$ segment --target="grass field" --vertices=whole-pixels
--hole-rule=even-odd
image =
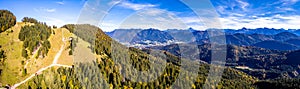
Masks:
[[[55,33],[56,34],[52,34],[48,40],[50,41],[51,47],[46,57],[43,58],[39,57],[37,59],[34,57],[27,59],[23,58],[21,55],[23,44],[23,42],[18,39],[18,36],[22,26],[29,25],[34,25],[29,23],[18,22],[15,26],[0,34],[0,46],[1,44],[3,50],[4,50],[7,57],[5,64],[2,69],[3,69],[0,81],[1,84],[13,84],[18,82],[26,78],[31,74],[35,73],[39,69],[52,64],[54,57],[64,43],[62,40],[63,37],[67,39],[72,36],[74,36],[66,29],[62,28],[54,29]],[[73,61],[73,57],[69,55],[69,49],[67,48],[70,44],[67,40],[62,53],[62,54],[59,58],[58,64],[62,64],[67,65],[72,65]],[[28,63],[26,67],[27,73],[28,74],[24,75],[23,74],[24,68],[27,61]],[[23,65],[22,62],[22,61],[26,62]],[[33,55],[29,55],[30,57]]]
[[[70,55],[69,54],[70,49],[68,47],[72,44],[67,40],[71,37],[74,37],[74,34],[70,33],[69,30],[68,30],[64,28],[59,28],[58,30],[57,28],[55,33],[61,34],[62,32],[63,36],[59,36],[62,37],[64,37],[66,41],[64,42],[66,43],[64,47],[64,49],[62,53],[62,54],[59,59],[58,64],[71,65],[73,64],[73,57],[74,56]],[[63,38],[59,38],[61,39]],[[54,38],[53,40],[55,40]]]
[[[21,58],[21,53],[23,42],[19,41],[18,37],[21,27],[27,25],[31,25],[27,23],[17,23],[15,26],[6,31],[1,33],[0,36],[0,45],[1,45],[3,50],[4,50],[7,57],[3,70],[1,78],[1,83],[6,84],[11,84],[22,78],[21,74],[20,74],[22,70],[23,66],[21,63],[22,60],[26,60],[22,57]]]

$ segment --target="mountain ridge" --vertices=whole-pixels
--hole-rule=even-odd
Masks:
[[[115,34],[111,37],[122,43],[126,44],[128,46],[139,44],[135,47],[140,47],[155,46],[152,42],[157,42],[161,44],[170,45],[168,44],[187,43],[196,43],[201,45],[202,44],[209,43],[210,39],[221,37],[225,39],[227,44],[237,45],[244,46],[242,45],[249,46],[255,46],[259,43],[270,40],[282,42],[284,44],[289,45],[287,44],[294,45],[291,43],[285,41],[287,41],[291,39],[295,39],[300,37],[294,33],[292,33],[298,31],[296,30],[287,30],[279,29],[281,30],[270,29],[270,31],[274,31],[274,35],[262,34],[260,32],[254,33],[248,32],[250,33],[244,33],[238,32],[241,30],[236,30],[236,33],[232,32],[230,32],[230,34],[225,31],[225,35],[210,37],[208,31],[186,30],[169,30],[163,31],[155,29],[134,29],[132,33],[130,29],[126,29],[128,30],[117,30],[113,32],[115,33],[120,32],[119,34]],[[283,48],[279,47],[278,50],[295,50],[299,49],[299,47]],[[275,49],[273,48],[268,48],[268,46],[256,46],[270,49]],[[125,41],[119,41],[125,39],[123,38],[129,38],[129,40]],[[108,33],[110,36],[114,33]],[[154,39],[150,39],[146,37],[151,37]],[[121,34],[127,34],[126,37],[125,36]],[[156,33],[152,33],[153,31],[158,32]],[[241,31],[245,30],[246,29],[242,29]],[[137,38],[139,39],[134,39]]]

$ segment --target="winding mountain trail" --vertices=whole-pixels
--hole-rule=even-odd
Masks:
[[[11,89],[15,89],[16,88],[22,84],[26,83],[28,81],[39,74],[43,72],[43,71],[48,69],[49,68],[56,66],[61,67],[65,67],[72,68],[72,66],[66,65],[56,64],[52,64],[48,66],[40,69],[34,74],[30,74],[32,75],[30,76],[24,80],[18,83],[13,85],[11,88]]]
[[[26,65],[25,63],[24,69],[26,69],[29,63],[29,60],[30,62],[33,58],[34,60],[34,58],[37,54],[38,50],[42,47],[40,46],[31,54],[33,54],[28,61],[27,59],[26,61]]]
[[[56,54],[52,64],[57,64],[57,62],[62,53],[63,50],[65,45],[65,39],[63,38],[62,40],[64,44],[62,45],[58,53]]]
[[[29,77],[22,81],[13,85],[11,88],[11,89],[15,89],[16,88],[22,84],[26,83],[28,81],[39,74],[41,74],[43,71],[48,69],[49,68],[56,66],[61,67],[65,67],[72,68],[72,66],[67,65],[57,64],[58,60],[61,55],[63,50],[66,43],[66,41],[64,37],[62,40],[64,44],[62,45],[59,51],[55,56],[53,61],[51,65],[45,67],[40,69],[35,73],[30,75]]]

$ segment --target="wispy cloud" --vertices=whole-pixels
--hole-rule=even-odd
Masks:
[[[275,7],[279,10],[284,11],[297,11],[293,8],[287,7]]]
[[[53,9],[45,9],[46,12],[55,12],[57,10],[55,9],[51,8]]]
[[[138,11],[136,10],[139,10],[147,8],[156,7],[156,5],[150,4],[141,4],[133,3],[126,1],[122,1],[124,2],[121,2],[119,6],[130,9]]]
[[[291,2],[295,4],[296,3],[300,1],[298,0],[290,0]]]
[[[70,24],[75,23],[76,19],[75,17],[61,16],[61,18],[54,17],[48,16],[42,16],[40,20],[40,21],[45,22],[49,25],[52,26],[50,25],[60,26],[58,27],[65,25],[66,24]]]
[[[178,17],[174,13],[164,9],[154,8],[147,8],[149,9],[144,9],[140,10],[126,18],[122,23],[117,24],[113,22],[105,21],[102,25],[101,23],[101,28],[102,28],[107,31],[111,31],[115,29],[122,28],[129,28],[127,29],[134,28],[155,28],[163,30],[166,29],[172,29],[176,28],[179,29],[183,29],[187,28],[186,24]]]
[[[225,14],[226,12],[226,10],[224,10],[228,7],[226,6],[217,6],[216,8],[218,13],[219,12],[221,14]]]
[[[224,0],[216,2],[215,3],[216,7],[216,11],[220,14],[222,15],[220,16],[229,16],[234,15],[241,16],[245,16],[245,14],[252,14],[252,12],[254,8],[251,8],[252,5],[250,4],[253,4],[242,0],[235,0],[231,1],[227,0],[222,1]],[[257,13],[260,13],[256,11],[254,11]]]
[[[134,15],[130,14],[129,18],[126,19],[121,25],[112,23],[107,25],[106,22],[102,25],[106,25],[107,29],[112,30],[117,27],[124,28],[150,28],[148,27],[163,29],[172,29],[170,28],[184,29],[188,27],[192,27],[196,29],[203,30],[209,28],[217,28],[221,27],[226,28],[239,29],[243,27],[250,28],[260,28],[264,27],[275,28],[286,28],[284,29],[293,28],[300,28],[300,21],[297,20],[300,19],[300,15],[297,15],[299,8],[291,5],[298,4],[299,0],[280,0],[278,1],[274,0],[257,2],[259,1],[237,0],[223,0],[215,2],[214,1],[216,9],[219,14],[220,15],[216,14],[214,9],[200,9],[202,10],[194,9],[194,11],[201,12],[196,15],[190,13],[182,12],[174,10],[169,11],[168,7],[163,9],[161,8],[162,4],[157,5],[153,4],[141,3],[134,3],[129,1],[125,1],[119,2],[117,0],[110,3],[116,4],[122,8],[128,10],[128,9],[136,11]],[[182,14],[177,14],[176,12],[180,12]]]
[[[259,28],[263,27],[276,28],[283,28],[287,29],[292,28],[296,29],[300,28],[299,23],[300,25],[300,21],[298,21],[300,18],[298,4],[299,6],[300,0],[270,0],[266,1],[240,0],[223,0],[225,1],[220,1],[214,2],[217,12],[221,15],[219,20],[224,28],[229,28],[238,29],[243,27],[250,28]]]
[[[63,20],[51,17],[47,17],[49,16],[45,17],[47,16],[43,17],[43,19],[45,19],[47,23],[47,24],[51,25],[62,26],[64,24],[66,24],[64,20],[63,22]]]
[[[150,9],[146,9],[142,11],[140,11],[139,15],[144,15],[155,16],[160,15],[166,12],[167,11],[163,9],[153,8],[148,8]]]
[[[296,29],[300,28],[299,23],[300,25],[300,20],[299,22],[300,16],[298,15],[286,16],[278,15],[274,15],[276,16],[266,17],[257,17],[253,19],[246,18],[234,17],[230,17],[222,18],[220,19],[223,26],[225,28],[239,29],[243,27],[252,28],[257,28],[270,27],[279,29],[281,28],[288,29],[292,28]]]
[[[46,8],[40,7],[42,8],[34,8],[34,11],[39,12],[46,12],[51,13],[56,12],[56,9],[54,8]]]
[[[64,5],[65,3],[62,1],[58,2],[55,2],[60,5]]]
[[[300,1],[298,0],[280,0],[282,3],[282,5],[292,5]]]
[[[117,4],[121,2],[121,0],[113,0],[109,2],[108,5],[113,5]]]
[[[201,21],[199,17],[183,17],[181,18],[183,22],[184,20],[184,23],[188,24],[193,23],[200,23]]]
[[[247,6],[249,6],[249,3],[245,2],[241,0],[237,0],[237,1],[240,5],[243,10],[247,10]]]

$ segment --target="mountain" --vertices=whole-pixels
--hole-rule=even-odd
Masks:
[[[173,29],[169,29],[165,31],[172,36],[176,41],[183,42],[194,42],[196,39],[194,35],[192,34],[197,33],[197,31],[193,29],[187,30],[183,30]]]
[[[159,29],[129,29],[123,30],[119,29],[111,32],[107,32],[107,34],[111,36],[111,37],[124,44],[124,42],[127,46],[140,47],[146,47],[151,46],[164,45],[180,43],[187,43],[206,44],[210,42],[210,38],[212,39],[222,37],[224,37],[224,35],[212,37],[209,37],[208,30],[202,31],[196,30],[192,28],[190,28],[186,30],[170,29],[163,31],[157,30]],[[247,46],[254,46],[273,49],[279,49],[277,48],[267,47],[262,44],[263,43],[270,43],[271,39],[273,41],[279,41],[277,42],[279,43],[277,47],[284,45],[289,45],[288,46],[288,48],[284,49],[279,48],[281,49],[278,50],[297,50],[297,47],[292,47],[293,43],[292,42],[289,46],[290,42],[285,42],[291,39],[295,39],[299,37],[296,35],[298,30],[291,29],[287,30],[281,29],[275,29],[263,28],[251,29],[244,28],[236,30],[230,29],[224,29],[225,33],[226,43],[230,45]],[[111,35],[116,34],[113,36]],[[126,40],[128,41],[123,41]]]
[[[111,32],[106,32],[106,34],[120,42],[124,43],[128,42],[128,43],[132,41],[132,40],[137,34],[138,33],[143,29],[117,29]]]
[[[155,29],[138,29],[117,30],[110,32],[107,33],[108,35],[122,43],[127,43],[129,47],[130,45],[134,45],[137,47],[147,47],[147,45],[151,45],[152,46],[164,44],[165,45],[169,44],[184,43],[190,43],[205,44],[210,42],[209,38],[213,39],[215,38],[224,37],[222,36],[209,37],[208,31],[200,31],[190,28],[186,30],[170,29],[163,31],[162,31]],[[296,32],[298,30],[292,30],[274,29],[264,28],[250,29],[244,28],[237,30],[225,29],[226,35],[225,34],[226,42],[226,43],[231,45],[248,46],[255,46],[255,44],[257,44],[261,42],[265,43],[269,43],[267,42],[262,42],[265,41],[269,41],[269,40],[282,42],[285,44],[290,44],[285,42],[287,40],[298,38],[298,36],[292,32]],[[290,48],[283,50],[296,50],[294,46]],[[113,37],[111,33],[115,33],[114,35]],[[123,40],[126,38],[127,42]],[[263,47],[264,46],[257,46],[259,47]],[[118,31],[120,33],[116,34]],[[129,37],[124,37],[127,36]],[[156,44],[159,43],[161,44]],[[140,45],[135,45],[138,44]]]
[[[287,40],[298,37],[297,35],[289,32],[281,32],[283,33],[279,33],[275,35],[274,36],[274,40],[283,41]]]
[[[299,36],[300,36],[300,30],[299,29],[292,32],[294,33]]]
[[[226,39],[226,43],[230,45],[238,45],[243,46],[241,45],[249,46],[256,43],[266,40],[273,40],[273,36],[260,34],[247,34],[237,33],[235,34],[230,35],[226,34],[224,39]],[[208,38],[206,39],[197,40],[200,42],[196,42],[200,44],[205,43],[209,43],[209,39]],[[225,36],[217,36],[215,37],[210,37],[213,39],[223,37]]]
[[[150,41],[155,41],[163,43],[168,41],[170,40],[174,40],[174,38],[166,32],[158,30],[159,29],[148,28],[150,29],[117,29],[111,32],[106,32],[106,34],[115,39],[116,39],[121,42],[138,43],[140,42],[149,40]]]
[[[142,41],[148,41],[146,40],[157,42],[164,43],[174,39],[171,35],[166,32],[158,30],[159,29],[155,29],[149,28],[151,29],[146,29],[139,32],[138,32],[136,36],[135,35],[131,41],[131,43],[138,43]]]
[[[290,79],[292,78],[283,78],[279,79],[275,79],[269,80],[259,81],[254,84],[258,87],[256,88],[263,89],[298,89],[300,88],[299,84],[300,82],[300,78]]]
[[[264,27],[266,28],[261,28],[251,29],[245,28],[234,30],[236,29],[224,29],[226,34],[230,34],[229,35],[238,33],[247,34],[256,34],[271,35],[275,35],[282,32],[287,32],[287,30],[281,29],[268,28]]]
[[[226,43],[230,45],[247,46],[253,46],[265,48],[270,49],[287,50],[297,50],[299,46],[297,46],[297,40],[298,36],[292,33],[288,32],[283,32],[274,35],[270,35],[256,34],[246,34],[242,33],[230,34],[225,35]],[[198,44],[209,43],[209,39],[201,39],[196,41],[199,41],[197,42]],[[223,36],[219,36],[215,37],[212,37],[212,39],[220,37],[222,37]],[[273,46],[269,46],[272,44],[274,44]],[[283,48],[285,46],[287,47]],[[294,39],[296,40],[291,40]],[[284,46],[282,47],[280,46]]]
[[[300,38],[294,38],[292,39],[287,40],[284,42],[295,45],[300,47]]]
[[[268,41],[264,41],[251,45],[254,46],[264,48],[276,50],[292,50],[299,49],[299,47],[295,45],[291,44],[278,41],[270,40],[266,40]]]
[[[288,54],[287,53],[287,58],[286,63],[288,64],[295,65],[299,65],[300,63],[300,51],[295,51],[293,52],[292,52]]]
[[[247,46],[243,46],[227,45],[226,58],[226,66],[231,66],[229,67],[235,68],[248,74],[256,77],[262,79],[271,79],[288,77],[291,78],[299,77],[299,75],[297,75],[295,71],[298,71],[298,66],[294,66],[285,62],[290,59],[289,58],[290,51],[271,50],[257,47]],[[151,49],[155,49],[167,51],[177,56],[179,56],[185,58],[189,58],[193,60],[201,60],[210,63],[211,57],[211,46],[208,44],[198,45],[198,50],[200,51],[193,51],[196,49],[191,46],[192,45],[186,44],[176,44],[178,45],[174,44],[172,45],[164,46],[160,46],[150,47]],[[215,48],[218,49],[220,48]],[[294,54],[297,55],[299,54]],[[294,62],[289,62],[292,63]]]
[[[196,41],[200,41],[204,39],[208,39],[209,37],[208,31],[195,31],[192,33],[196,40]]]
[[[250,36],[245,34],[238,33],[233,35],[228,35],[226,36],[226,40],[227,44],[242,45],[250,45],[259,41],[261,40],[258,40],[254,39]]]
[[[273,50],[255,47],[247,46],[243,46],[227,45],[227,55],[226,62],[229,66],[231,64],[240,65],[244,65],[248,66],[252,68],[265,68],[270,66],[268,65],[276,64],[276,62],[280,63],[279,61],[285,60],[283,54],[287,52],[277,50]],[[177,56],[190,56],[186,58],[190,58],[192,60],[199,60],[199,59],[203,61],[210,62],[211,55],[210,52],[211,46],[208,44],[198,45],[199,52],[190,51],[195,48],[191,48],[191,45],[187,44],[183,44],[177,45],[179,44],[172,44],[174,45],[160,46],[156,46],[150,47],[148,48],[162,50],[167,51]],[[181,53],[190,54],[188,55],[181,55]],[[184,52],[184,50],[188,51],[190,52]],[[268,63],[267,65],[264,63]]]
[[[176,42],[175,41],[175,40],[171,35],[164,31],[157,30],[157,29],[150,28],[148,29],[118,29],[111,32],[106,32],[106,34],[115,39],[119,42],[123,43],[124,45],[131,46],[139,46],[137,47],[143,46],[160,45],[164,45],[172,43]]]
[[[260,42],[269,40],[280,41],[285,41],[285,40],[297,38],[298,36],[292,33],[288,32],[281,32],[283,33],[274,34],[276,35],[272,35],[256,34],[258,33],[253,34],[237,33],[233,34],[225,35],[227,44],[240,45],[245,45],[249,46]],[[207,40],[209,39],[204,39]]]

